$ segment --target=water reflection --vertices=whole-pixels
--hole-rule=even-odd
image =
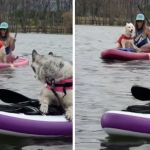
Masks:
[[[56,150],[60,148],[60,147],[65,150],[70,150],[72,146],[69,144],[72,142],[72,138],[68,137],[62,137],[42,138],[44,139],[37,138],[33,138],[27,137],[25,138],[12,136],[6,135],[0,135],[0,149],[5,150],[36,150],[45,150],[47,148],[51,149],[51,145],[53,148],[55,147],[55,149],[52,150]],[[54,147],[53,146],[54,144]]]
[[[14,77],[15,69],[11,68],[7,69],[0,69],[0,81],[4,79],[4,78],[9,79]]]
[[[144,144],[150,144],[150,140],[146,139],[137,138],[129,137],[106,137],[105,139],[100,141],[101,149],[99,150],[131,150],[131,148],[133,149],[135,148],[134,147],[138,147]],[[136,150],[136,148],[135,149]]]

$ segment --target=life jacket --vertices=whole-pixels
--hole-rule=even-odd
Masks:
[[[132,37],[128,37],[124,34],[122,34],[117,41],[122,47],[121,41],[124,39],[128,40],[132,40],[133,38]]]
[[[4,46],[3,41],[0,40],[0,49]]]
[[[65,96],[66,95],[66,91],[68,90],[72,90],[72,78],[70,78],[68,79],[62,80],[57,83],[56,84],[54,80],[54,82],[52,81],[51,83],[47,83],[46,86],[47,89],[50,90],[55,90],[57,92],[64,92]]]
[[[148,44],[148,41],[146,33],[145,34],[144,29],[138,31],[137,30],[136,35],[134,39],[134,44],[138,47],[140,47],[146,44],[147,42]]]
[[[1,37],[1,39],[3,42],[5,47],[5,51],[7,55],[11,53],[12,49],[10,47],[10,42],[12,38],[10,35],[7,37]]]

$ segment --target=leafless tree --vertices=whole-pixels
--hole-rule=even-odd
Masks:
[[[8,22],[11,26],[12,31],[16,31],[17,30],[23,32],[46,32],[44,33],[51,32],[60,32],[56,30],[62,29],[61,30],[62,34],[64,32],[66,27],[64,25],[64,13],[70,13],[71,18],[72,16],[72,0],[0,0],[0,22],[4,21]],[[72,23],[70,23],[70,27],[68,28],[72,28]],[[67,20],[70,21],[72,20]],[[72,31],[71,29],[70,32]]]
[[[76,24],[90,24],[109,25],[124,25],[126,21],[127,22],[134,22],[136,14],[140,12],[140,11],[137,6],[139,5],[142,9],[142,10],[149,19],[150,17],[150,1],[148,0],[77,0],[75,1],[76,9]]]

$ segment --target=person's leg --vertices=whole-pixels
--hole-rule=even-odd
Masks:
[[[150,54],[150,43],[144,45],[140,48],[140,52],[149,52]]]
[[[9,55],[6,55],[6,62],[9,63],[13,63],[16,59],[14,55],[11,54],[7,54]]]

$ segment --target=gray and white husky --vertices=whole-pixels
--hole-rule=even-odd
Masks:
[[[65,112],[66,117],[68,120],[72,120],[72,85],[69,84],[72,82],[72,64],[64,60],[60,57],[53,55],[53,53],[48,53],[50,54],[46,56],[38,54],[36,50],[33,50],[32,53],[32,61],[31,68],[32,66],[34,73],[35,71],[35,77],[39,80],[44,84],[44,86],[40,94],[40,96],[39,100],[41,105],[40,106],[40,111],[46,114],[48,113],[48,106],[53,104],[60,105],[62,106]]]

